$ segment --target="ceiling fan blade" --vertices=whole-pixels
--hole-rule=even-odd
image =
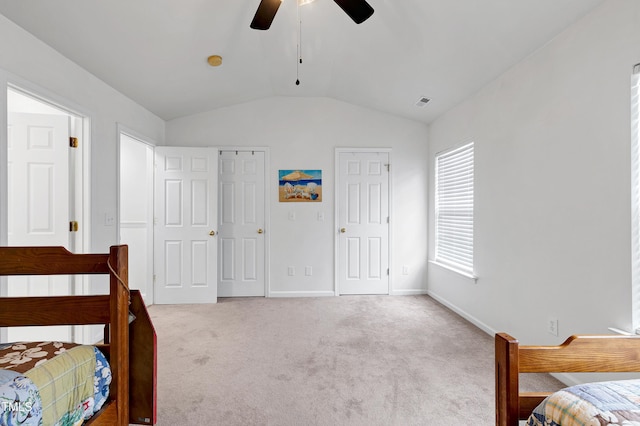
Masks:
[[[250,25],[251,28],[261,30],[267,30],[271,25],[282,0],[261,0],[257,10],[253,19]]]
[[[358,24],[362,23],[367,19],[374,13],[374,9],[364,0],[334,0],[352,20]]]

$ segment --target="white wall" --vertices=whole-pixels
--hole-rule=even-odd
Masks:
[[[268,146],[271,150],[271,174],[273,178],[271,199],[271,282],[273,292],[313,293],[333,290],[333,239],[334,233],[333,213],[334,147],[391,147],[393,163],[392,283],[395,294],[425,292],[427,213],[427,175],[425,167],[427,127],[423,124],[356,107],[328,99],[277,98],[250,103],[169,122],[165,144],[165,122],[113,89],[0,15],[0,80],[16,83],[91,117],[92,130],[91,161],[91,238],[90,251],[103,251],[116,242],[116,226],[105,224],[105,216],[116,218],[117,186],[117,124],[122,125],[161,144],[202,146],[209,145]],[[276,201],[277,170],[287,168],[321,168],[323,172],[323,202],[319,204],[302,204],[294,206]],[[293,278],[286,276],[286,265],[295,265],[299,271],[309,264],[309,257],[313,257],[313,277],[304,277],[299,274]],[[287,216],[289,209],[298,210],[293,234]],[[325,215],[325,222],[317,222],[317,213],[320,209]],[[409,267],[409,275],[400,275],[403,264]],[[1,106],[0,117],[5,116],[5,106]]]
[[[105,215],[116,218],[116,172],[117,122],[160,143],[164,140],[164,121],[121,94],[14,24],[0,14],[0,82],[3,88],[0,93],[0,122],[5,128],[6,106],[4,88],[7,81],[17,84],[83,114],[90,116],[92,128],[91,153],[91,242],[89,250],[103,252],[111,245],[116,243],[116,225],[105,226]],[[6,132],[0,132],[0,146],[6,146]],[[0,187],[6,185],[4,176],[0,175]],[[0,153],[0,164],[4,158],[6,165],[6,158]]]
[[[270,148],[270,160],[271,192],[268,196],[272,223],[266,228],[270,235],[271,295],[326,294],[334,290],[334,240],[337,230],[334,220],[334,159],[336,147],[369,147],[392,148],[392,256],[391,271],[392,289],[395,294],[409,294],[425,292],[427,217],[427,175],[425,161],[427,154],[427,127],[423,124],[357,107],[327,98],[271,98],[169,121],[166,126],[166,144],[185,146],[258,146]],[[322,169],[323,202],[319,203],[279,203],[277,197],[278,169]],[[303,276],[304,266],[313,266],[312,277]],[[292,265],[298,273],[293,277],[287,276],[287,268]],[[296,222],[289,221],[288,215],[291,210],[296,211]],[[409,275],[401,275],[402,265],[409,266]],[[325,221],[320,223],[316,217],[320,211],[324,213]]]
[[[432,123],[429,132],[429,165],[433,164],[435,154],[462,141],[475,140],[476,174],[475,270],[479,277],[477,284],[430,264],[428,276],[428,292],[489,331],[507,331],[525,343],[538,344],[557,343],[573,333],[605,333],[608,326],[631,330],[630,81],[632,65],[640,61],[640,3],[636,0],[611,0],[469,99]],[[549,317],[558,318],[560,337],[555,337],[546,332]],[[429,253],[433,253],[433,232],[429,233]],[[428,222],[433,230],[433,214]]]

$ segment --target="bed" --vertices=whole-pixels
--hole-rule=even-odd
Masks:
[[[110,247],[109,253],[97,254],[72,254],[62,247],[0,247],[0,276],[13,275],[46,275],[101,274],[109,275],[109,295],[29,297],[0,297],[0,327],[64,325],[105,325],[104,341],[94,346],[77,345],[59,342],[15,342],[11,344],[0,344],[0,351],[4,349],[5,370],[0,378],[14,387],[9,391],[16,395],[13,401],[6,399],[0,404],[0,424],[14,422],[17,414],[20,421],[27,421],[33,416],[42,415],[42,424],[70,424],[103,425],[156,424],[156,334],[139,291],[128,289],[128,246],[120,245]],[[67,406],[77,406],[77,401],[61,403],[63,408],[57,407],[59,394],[68,394],[80,399],[81,415],[65,411]],[[32,366],[21,366],[22,362],[6,362],[8,358],[43,358]],[[64,390],[59,382],[50,385],[46,377],[67,377]],[[84,370],[80,373],[77,366],[72,370],[60,370],[69,366],[73,358]],[[55,416],[64,415],[52,421],[51,407],[55,407]],[[26,392],[30,399],[18,395],[18,389]],[[45,353],[58,355],[44,361]],[[49,393],[54,393],[54,402],[50,401]],[[29,383],[36,384],[35,391],[29,387]],[[53,392],[47,386],[53,386]]]
[[[518,340],[505,333],[496,333],[495,338],[495,348],[496,426],[518,426],[520,420],[526,420],[526,424],[534,426],[608,425],[640,425],[640,380],[622,380],[589,383],[569,387],[551,392],[521,392],[519,388],[519,373],[640,372],[640,337],[621,335],[573,335],[559,346],[520,346]]]

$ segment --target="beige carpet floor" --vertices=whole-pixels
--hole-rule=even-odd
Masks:
[[[222,299],[215,305],[157,305],[149,308],[158,336],[158,425],[420,425],[494,425],[494,359],[493,338],[427,296],[348,296],[338,297],[278,299],[246,298]],[[560,387],[560,383],[545,374],[526,379],[524,385],[531,390]]]

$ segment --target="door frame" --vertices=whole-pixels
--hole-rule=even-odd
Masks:
[[[339,227],[340,199],[339,195],[340,181],[340,154],[345,153],[384,153],[388,154],[389,161],[388,186],[388,207],[389,215],[387,248],[389,271],[388,279],[389,295],[394,295],[393,287],[392,276],[393,269],[392,264],[393,257],[392,252],[392,241],[393,236],[392,227],[393,222],[392,183],[392,148],[354,148],[336,147],[334,161],[334,261],[334,296],[340,296],[339,281],[339,265],[340,259],[339,244],[340,240]]]
[[[0,96],[0,125],[4,130],[0,131],[0,164],[6,164],[8,160],[7,146],[8,142],[7,126],[8,108],[7,90],[11,89],[31,98],[65,112],[71,117],[71,130],[75,131],[82,144],[80,164],[72,173],[70,177],[80,175],[81,188],[76,188],[76,204],[81,210],[81,214],[78,218],[82,228],[81,236],[75,240],[74,252],[83,253],[90,247],[91,213],[90,207],[91,203],[90,195],[91,183],[91,137],[93,124],[89,112],[78,105],[47,90],[11,74],[4,72],[0,69],[0,84],[2,88]],[[0,206],[7,206],[8,200],[8,177],[6,169],[0,175]],[[5,209],[0,208],[0,245],[6,245],[8,236],[8,224]],[[88,284],[75,288],[76,291],[88,291]]]
[[[82,227],[81,235],[74,240],[74,253],[84,253],[90,248],[91,226],[91,200],[90,196],[91,182],[91,139],[93,123],[89,111],[77,104],[46,89],[0,68],[0,129],[0,164],[8,164],[8,90],[13,90],[65,112],[70,116],[70,130],[75,132],[82,146],[81,156],[78,167],[72,171],[70,176],[81,177],[75,193],[75,208],[80,208],[80,215],[76,216]],[[8,176],[8,171],[5,166],[0,173],[0,245],[7,245],[8,237]],[[89,294],[89,280],[87,276],[76,277],[75,283],[71,289],[74,294]],[[77,341],[87,343],[92,341],[94,331],[88,327],[83,327],[79,334],[74,334],[73,338]],[[7,277],[0,277],[0,297],[5,297],[7,293]],[[7,336],[6,329],[0,329],[0,341],[5,341]]]
[[[263,146],[216,146],[217,152],[224,151],[255,151],[264,152],[264,195],[264,221],[265,225],[264,240],[264,290],[265,298],[271,297],[270,274],[270,223],[270,202],[272,194],[271,189],[270,166],[270,148]],[[221,204],[222,191],[218,191],[218,209]],[[219,229],[220,224],[219,222],[221,217],[220,212],[218,212],[218,224],[216,225]],[[220,155],[218,154],[218,170],[220,170]],[[220,265],[218,265],[218,285],[219,281]],[[220,256],[220,247],[218,246],[218,260]],[[218,239],[218,245],[220,244],[220,239]]]

